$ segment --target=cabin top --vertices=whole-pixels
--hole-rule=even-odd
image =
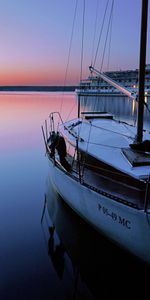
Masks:
[[[89,111],[91,112],[81,112],[81,115],[86,119],[100,118],[113,119],[113,115],[106,112],[93,112]]]
[[[150,154],[143,152],[142,152],[128,148],[123,148],[122,151],[125,156],[131,164],[134,167],[139,166],[150,165]]]

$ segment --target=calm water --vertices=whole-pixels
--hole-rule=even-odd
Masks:
[[[41,125],[51,111],[61,111],[64,119],[76,116],[77,104],[74,94],[48,93],[19,94],[0,94],[0,223],[0,300],[22,300],[39,299],[43,300],[64,299],[105,299],[109,296],[119,298],[123,295],[127,297],[138,296],[144,299],[150,274],[149,268],[117,248],[97,233],[72,212],[55,193],[50,183],[50,178],[41,129]],[[100,101],[88,99],[81,101],[82,109],[88,110],[88,108],[111,111],[125,120],[134,122],[136,115],[136,103],[132,103],[125,98],[118,98],[114,101],[109,97]],[[145,111],[145,127],[149,130],[149,116]],[[44,209],[45,197],[49,206]],[[54,222],[55,230],[51,228]]]

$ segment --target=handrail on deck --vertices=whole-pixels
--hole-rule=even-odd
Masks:
[[[62,124],[63,122],[62,118],[59,112],[55,111],[56,112],[51,112],[49,116],[50,122],[50,131],[55,131],[55,130],[54,115],[58,115],[58,117],[60,120]]]

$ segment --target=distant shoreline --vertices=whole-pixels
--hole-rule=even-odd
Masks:
[[[0,91],[5,91],[3,92],[9,91],[9,92],[13,91],[16,92],[14,91],[24,92],[26,91],[33,92],[31,91],[36,92],[60,92],[58,91],[63,92],[63,91],[66,92],[76,91],[74,90],[79,87],[75,86],[0,86]]]

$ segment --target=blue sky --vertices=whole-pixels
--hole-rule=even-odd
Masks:
[[[76,0],[0,0],[0,36],[1,40],[0,55],[0,85],[46,85],[63,84],[64,82],[71,36],[74,12]],[[109,66],[109,70],[130,69],[138,68],[139,62],[139,48],[140,38],[141,0],[115,0],[113,14]],[[85,0],[85,19],[83,57],[83,77],[88,76],[88,67],[91,62],[93,45],[94,27],[97,9],[97,23],[94,48],[96,52],[97,43],[105,7],[107,0]],[[77,84],[80,78],[81,66],[81,46],[82,28],[83,0],[78,0],[78,4],[69,63],[66,83],[71,84]],[[148,20],[147,62],[150,63],[150,20]],[[101,43],[96,62],[96,68],[100,68],[101,64],[101,60],[104,44]],[[104,64],[104,71],[108,66],[108,60],[106,56],[106,61]]]

